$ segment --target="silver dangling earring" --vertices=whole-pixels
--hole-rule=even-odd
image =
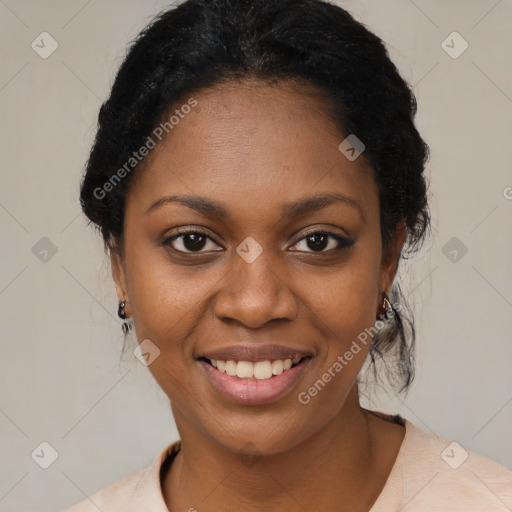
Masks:
[[[387,319],[393,318],[395,316],[395,312],[393,307],[389,300],[388,301],[387,297],[384,297],[383,301],[383,305]]]

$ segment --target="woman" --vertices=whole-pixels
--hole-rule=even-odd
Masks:
[[[424,167],[429,149],[414,127],[415,97],[389,58],[383,42],[341,8],[319,0],[189,0],[157,17],[136,39],[118,73],[110,96],[99,113],[99,128],[81,188],[81,203],[86,216],[100,229],[111,261],[125,335],[133,326],[139,346],[136,352],[169,398],[180,437],[155,457],[153,464],[110,485],[71,508],[67,512],[104,511],[332,511],[510,510],[512,472],[495,462],[421,430],[403,418],[364,409],[359,405],[358,376],[367,358],[373,363],[388,360],[399,392],[406,391],[413,379],[414,325],[395,279],[400,257],[421,247],[430,223]]]

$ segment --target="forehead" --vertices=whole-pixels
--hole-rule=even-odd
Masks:
[[[327,102],[310,88],[292,83],[280,83],[274,86],[253,82],[244,84],[227,84],[191,95],[197,104],[188,114],[181,114],[179,121],[168,134],[146,158],[128,201],[146,208],[163,195],[179,193],[213,197],[225,203],[259,209],[267,208],[277,201],[286,202],[295,198],[326,191],[339,192],[358,198],[362,206],[372,200],[371,191],[376,191],[372,170],[364,158],[360,157],[354,161],[348,160],[337,148],[346,136],[339,125],[329,116]],[[169,116],[181,107],[174,106]]]

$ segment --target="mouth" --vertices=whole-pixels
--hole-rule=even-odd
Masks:
[[[309,369],[312,358],[309,354],[301,357],[282,359],[255,361],[215,360],[203,356],[197,359],[203,374],[212,386],[223,398],[241,405],[260,405],[276,402],[292,391],[306,374]]]
[[[224,373],[229,376],[247,380],[267,380],[278,376],[285,372],[298,366],[307,359],[311,359],[311,356],[307,355],[306,356],[282,359],[255,361],[243,361],[212,359],[204,357],[199,357],[198,360],[203,362],[218,370],[219,372]]]

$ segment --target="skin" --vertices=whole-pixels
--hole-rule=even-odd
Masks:
[[[378,497],[389,475],[406,430],[360,408],[356,379],[369,351],[369,343],[305,406],[296,398],[324,374],[365,328],[371,328],[382,311],[382,292],[389,294],[405,237],[405,228],[398,230],[390,250],[384,255],[380,231],[378,187],[364,155],[351,162],[337,148],[346,135],[329,117],[322,99],[282,81],[276,86],[248,82],[222,85],[193,95],[198,104],[146,158],[126,198],[123,255],[111,254],[112,270],[119,300],[128,300],[127,313],[133,316],[137,340],[150,339],[162,352],[148,368],[169,399],[183,446],[161,483],[169,510],[264,511],[367,511]],[[275,343],[310,351],[314,356],[296,387],[275,403],[250,406],[235,404],[214,390],[195,358],[206,351],[239,343]],[[341,201],[289,219],[281,215],[281,205],[318,194],[335,192],[352,197],[361,209]],[[200,213],[180,203],[167,203],[145,214],[154,201],[173,194],[200,196],[223,203],[231,217],[224,219]],[[325,229],[354,240],[353,246],[336,251],[337,240],[329,237],[323,247],[308,243],[307,234]],[[250,235],[264,248],[262,254],[250,265],[236,253],[237,246]],[[163,244],[180,227],[197,228],[209,237],[194,253],[188,236]]]

